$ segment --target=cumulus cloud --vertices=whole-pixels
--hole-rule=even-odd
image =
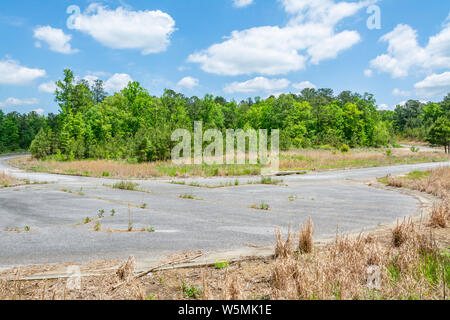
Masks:
[[[316,85],[315,85],[309,81],[304,81],[292,85],[294,88],[300,90],[300,91],[307,88],[311,88],[313,89],[317,88]]]
[[[104,87],[107,92],[116,92],[121,90],[125,88],[129,83],[133,81],[133,79],[127,74],[120,74],[116,73],[104,83]]]
[[[381,55],[377,57],[370,62],[372,68],[382,72],[390,74],[394,78],[399,78],[408,76],[412,68],[422,71],[436,70],[450,67],[450,25],[444,25],[443,30],[437,34],[429,38],[428,44],[424,47],[420,46],[417,39],[417,31],[408,25],[400,24],[392,31],[379,39],[388,43],[387,53]]]
[[[272,75],[285,74],[292,71],[297,71],[305,68],[308,62],[318,64],[323,60],[335,58],[341,52],[351,47],[361,40],[358,31],[346,30],[336,33],[336,25],[342,20],[355,14],[362,8],[377,1],[341,2],[337,3],[332,0],[279,0],[285,10],[291,17],[286,26],[268,26],[256,27],[240,31],[233,31],[223,42],[215,44],[202,51],[191,54],[188,58],[188,62],[200,64],[203,71],[214,74],[235,76],[255,74]]]
[[[48,82],[44,83],[43,83],[38,86],[38,90],[41,92],[48,93],[54,93],[57,87],[56,86],[55,82],[51,81]]]
[[[70,42],[72,36],[64,33],[63,30],[50,27],[51,26],[41,26],[34,29],[34,38],[38,39],[38,40],[46,42],[49,46],[50,50],[60,53],[67,54],[71,54],[80,51],[76,49],[72,49]],[[40,48],[42,46],[37,41],[36,46]]]
[[[34,98],[26,99],[22,99],[11,97],[3,101],[0,101],[0,108],[3,108],[16,106],[35,105],[39,103],[39,99]]]
[[[38,78],[46,76],[46,71],[42,69],[34,69],[25,67],[20,65],[17,61],[11,59],[8,59],[0,61],[0,84],[11,85],[24,85],[28,84],[34,80]]]
[[[444,95],[450,92],[450,72],[445,72],[440,74],[433,74],[427,77],[423,80],[415,84],[415,88],[418,96],[425,98],[430,98],[441,95]]]
[[[264,77],[256,77],[256,78],[243,82],[235,82],[228,84],[224,87],[224,92],[229,94],[236,93],[243,93],[262,92],[260,91],[269,92],[276,92],[284,89],[288,87],[290,83],[290,81],[286,79],[268,79]]]
[[[191,77],[185,77],[179,81],[177,85],[183,87],[191,89],[199,85],[199,80],[195,78]]]
[[[143,55],[165,51],[170,43],[170,36],[175,30],[175,22],[170,15],[159,10],[155,11],[132,11],[126,8],[120,7],[114,10],[108,8],[95,3],[90,5],[85,12],[74,17],[72,28],[88,34],[105,46],[115,49],[136,49],[141,51]]]
[[[392,93],[393,95],[397,96],[401,96],[406,97],[411,95],[411,92],[405,90],[401,90],[397,88],[395,88]]]
[[[236,7],[241,8],[246,7],[252,4],[253,4],[254,0],[233,0],[233,5]]]

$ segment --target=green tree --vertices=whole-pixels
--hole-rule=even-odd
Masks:
[[[436,121],[432,126],[429,132],[428,139],[427,139],[431,144],[439,146],[444,146],[446,153],[450,153],[450,119],[447,117],[439,117]]]

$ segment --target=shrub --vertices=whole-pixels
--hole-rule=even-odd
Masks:
[[[350,146],[349,146],[345,144],[341,146],[340,151],[343,153],[348,153],[350,150]]]

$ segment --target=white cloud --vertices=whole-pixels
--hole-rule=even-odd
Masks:
[[[43,115],[45,111],[44,109],[40,108],[36,109],[31,111],[34,112],[38,114],[39,115]]]
[[[254,0],[233,0],[233,5],[236,7],[241,8],[246,7],[252,4],[253,4]]]
[[[80,51],[76,49],[72,49],[70,42],[72,36],[64,33],[63,30],[50,27],[51,26],[43,26],[41,27],[36,27],[34,30],[34,38],[46,42],[49,46],[50,50],[60,53],[67,54],[71,54]],[[35,45],[40,48],[41,46],[39,42]]]
[[[191,77],[185,77],[179,81],[177,85],[183,87],[191,89],[199,85],[199,80],[195,78]]]
[[[433,74],[427,77],[422,81],[415,84],[414,86],[416,90],[417,95],[424,98],[431,98],[436,96],[443,95],[450,93],[450,72],[446,72],[439,74]]]
[[[38,78],[46,76],[46,71],[41,69],[33,69],[22,66],[15,60],[8,59],[6,60],[0,61],[0,84],[11,85],[24,85],[29,83]]]
[[[125,88],[128,84],[128,83],[133,81],[133,79],[127,74],[120,74],[116,73],[104,83],[104,87],[106,91],[110,93],[119,91]]]
[[[302,90],[307,88],[311,88],[313,89],[317,88],[316,85],[315,85],[309,81],[303,81],[292,85],[292,87],[301,91]]]
[[[400,96],[407,97],[411,95],[411,92],[403,90],[401,90],[397,88],[395,88],[392,93],[392,94],[396,96]]]
[[[26,99],[22,99],[11,97],[3,101],[0,101],[0,108],[10,107],[17,106],[31,105],[35,105],[39,103],[39,99],[34,98]]]
[[[43,83],[38,86],[38,90],[41,92],[48,93],[54,93],[57,87],[56,86],[55,82],[51,81],[49,82]]]
[[[323,60],[335,58],[342,51],[348,49],[361,40],[357,31],[345,30],[336,34],[336,26],[342,19],[356,14],[359,9],[377,1],[343,2],[336,3],[332,0],[280,0],[286,12],[292,16],[285,27],[273,26],[265,26],[252,28],[241,31],[233,31],[223,42],[215,44],[205,50],[191,54],[188,58],[188,62],[200,64],[203,71],[216,74],[233,76],[247,74],[277,75],[304,69],[308,62],[316,64]]]
[[[286,79],[268,79],[264,77],[256,77],[256,78],[243,82],[234,82],[225,86],[223,91],[228,94],[237,93],[243,93],[262,92],[260,91],[269,92],[276,92],[284,89],[288,87],[290,83],[290,81]]]
[[[84,80],[88,82],[90,86],[94,85],[95,81],[99,79],[96,75],[88,75],[83,78],[83,80]]]
[[[102,44],[113,49],[138,49],[145,55],[165,51],[170,43],[170,36],[175,30],[175,22],[171,16],[159,10],[155,11],[133,11],[119,6],[116,10],[111,10],[104,6],[97,4],[93,4],[88,7],[86,11],[75,17],[73,24],[73,28],[89,35]]]
[[[379,110],[392,110],[392,108],[391,108],[386,104],[380,104],[378,107]]]
[[[388,43],[387,53],[380,55],[371,61],[371,67],[381,72],[389,73],[394,78],[406,77],[413,68],[418,70],[427,72],[431,70],[437,70],[450,67],[450,25],[445,25],[442,31],[436,35],[429,38],[428,44],[424,47],[420,46],[417,40],[417,32],[408,25],[399,24],[393,31],[383,36],[380,40]]]
[[[370,69],[366,69],[365,71],[364,69],[364,75],[369,78],[372,77],[373,73],[374,72]]]

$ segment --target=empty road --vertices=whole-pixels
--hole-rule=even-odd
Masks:
[[[412,197],[395,192],[369,187],[366,183],[368,179],[449,165],[450,163],[436,163],[326,172],[284,177],[283,185],[269,185],[247,184],[251,180],[256,182],[259,178],[239,177],[240,186],[213,189],[174,184],[169,180],[153,180],[137,181],[140,191],[122,191],[110,187],[116,180],[32,173],[12,168],[5,161],[12,157],[0,157],[0,171],[18,178],[47,184],[31,184],[17,187],[0,189],[0,267],[34,264],[69,262],[81,263],[96,260],[114,258],[126,259],[130,254],[139,259],[153,259],[184,250],[201,250],[205,252],[227,251],[252,246],[266,246],[274,243],[274,229],[276,225],[286,231],[291,225],[294,229],[308,217],[312,217],[315,227],[315,238],[333,237],[338,227],[341,232],[353,232],[392,222],[399,218],[413,214],[418,210],[418,201]],[[205,185],[216,185],[226,182],[234,182],[236,178],[211,178],[207,179],[186,179],[186,183],[195,182]],[[95,219],[100,210],[104,211],[100,232],[94,231],[95,222],[84,224],[86,217]],[[128,232],[128,202],[130,207],[133,230],[154,228],[156,232]],[[251,205],[258,205],[263,202],[271,206],[269,211],[251,209]],[[195,199],[180,199],[185,194],[192,195]],[[26,226],[32,229],[28,232],[23,231]],[[10,230],[19,229],[20,233]]]

